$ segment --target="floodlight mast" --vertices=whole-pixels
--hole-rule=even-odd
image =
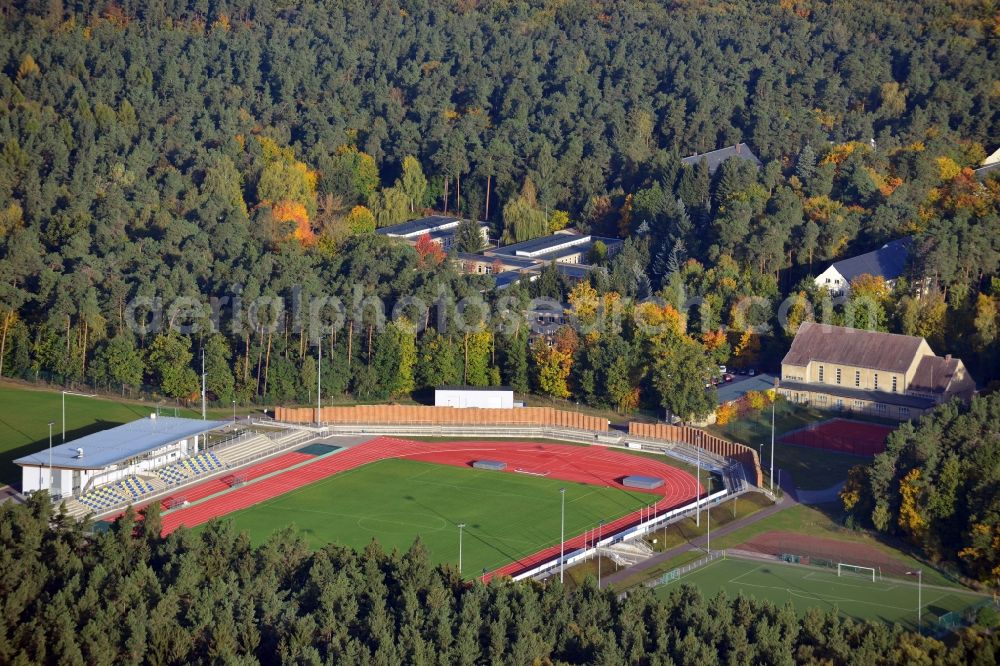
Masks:
[[[51,497],[53,488],[53,476],[52,453],[52,429],[55,423],[53,422],[48,422],[49,434],[49,470],[48,491]]]
[[[779,383],[778,377],[774,379],[774,393],[772,396],[772,408],[771,431],[771,444],[770,467],[770,489],[773,494],[774,490],[774,457],[775,435],[775,408]]]
[[[564,570],[565,560],[564,556],[565,550],[565,495],[566,491],[565,487],[560,489],[561,501],[561,522],[560,545],[560,583],[564,583]]]
[[[205,356],[204,347],[202,347],[201,360],[201,403],[202,421],[206,420],[206,384],[205,361]]]
[[[321,383],[322,361],[322,336],[320,336],[317,346],[318,350],[317,379],[317,406],[316,421],[318,427],[321,421],[321,407],[322,403],[321,398]]]
[[[701,439],[701,434],[699,430],[696,439],[696,467],[697,471],[696,482],[696,526],[700,526],[700,501],[701,489],[700,485],[701,473],[700,461]]]

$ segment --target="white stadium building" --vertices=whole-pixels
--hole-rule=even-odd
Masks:
[[[205,451],[204,440],[207,433],[230,424],[225,421],[210,421],[152,415],[148,418],[141,419],[96,433],[19,458],[14,462],[22,467],[22,493],[46,490],[54,497],[77,497],[95,511],[125,499],[136,498],[154,490],[154,484],[169,483],[174,466],[177,476],[187,477],[185,468],[196,474],[224,468],[215,454]],[[150,474],[155,468],[157,475]]]

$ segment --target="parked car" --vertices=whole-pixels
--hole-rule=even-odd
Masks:
[[[749,376],[754,376],[756,373],[755,369],[751,368],[747,370]]]
[[[726,382],[731,382],[734,380],[734,376],[732,374],[726,373],[723,376],[723,380]]]

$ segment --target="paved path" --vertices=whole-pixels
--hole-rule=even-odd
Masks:
[[[707,538],[702,536],[656,555],[644,561],[605,577],[601,581],[602,588],[612,585],[650,570],[662,563],[670,560],[691,550],[705,550]],[[725,536],[737,530],[764,520],[777,513],[797,504],[797,500],[784,488],[786,479],[782,479],[782,485],[785,490],[784,497],[777,503],[739,520],[730,523],[712,532],[717,538]],[[788,483],[791,484],[791,479],[789,474]]]

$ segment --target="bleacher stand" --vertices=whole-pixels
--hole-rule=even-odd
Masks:
[[[218,458],[214,452],[205,452],[194,456],[183,459],[169,466],[157,470],[156,474],[168,485],[177,485],[199,475],[220,471],[226,468],[225,464]]]
[[[154,491],[154,487],[146,481],[136,476],[131,476],[125,478],[116,485],[116,490],[123,495],[134,500],[138,499],[143,495]]]
[[[121,495],[112,486],[102,486],[82,495],[78,498],[81,503],[98,513],[111,508],[123,502],[126,499]]]

